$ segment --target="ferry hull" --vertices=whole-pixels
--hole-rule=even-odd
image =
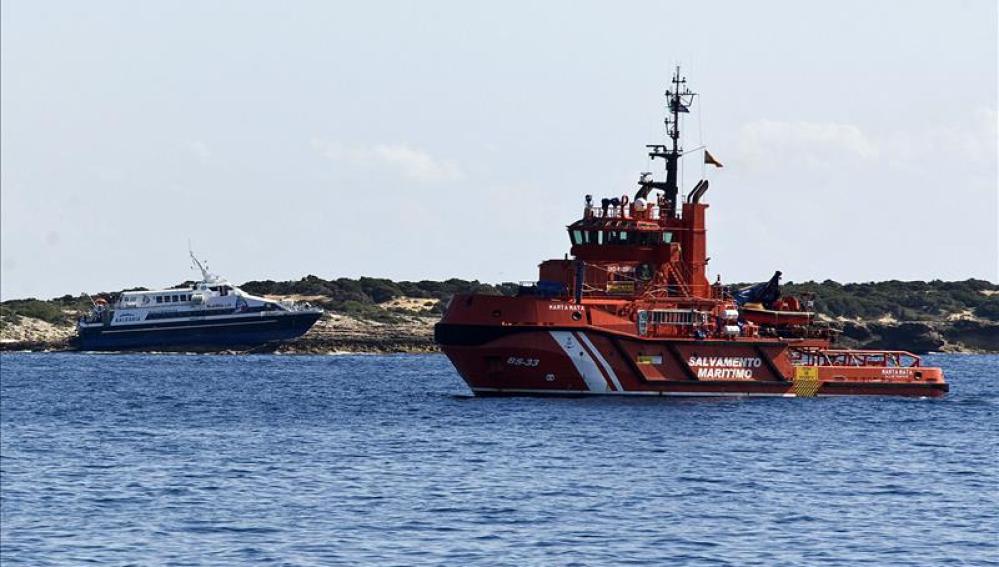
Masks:
[[[108,326],[80,328],[76,347],[81,350],[99,351],[120,350],[212,350],[254,347],[273,342],[293,339],[307,332],[320,316],[316,311],[283,315],[235,317],[218,320],[185,321],[166,323]]]
[[[940,369],[920,367],[911,368],[845,367],[795,367],[787,356],[788,344],[779,342],[714,341],[646,339],[613,333],[590,327],[551,327],[542,329],[526,327],[505,327],[440,323],[435,330],[435,338],[473,393],[483,396],[541,395],[747,396],[805,397],[851,395],[937,397],[948,393]]]

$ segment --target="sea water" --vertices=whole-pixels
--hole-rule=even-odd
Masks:
[[[727,565],[978,565],[999,563],[999,356],[926,356],[927,363],[944,367],[953,392],[944,399],[862,398],[809,399],[473,398],[444,356],[242,356],[2,354],[0,360],[0,561],[4,565],[327,565],[331,564],[552,565],[572,564]]]

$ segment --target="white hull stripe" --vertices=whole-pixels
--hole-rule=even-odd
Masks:
[[[613,391],[601,372],[593,358],[588,355],[580,342],[574,338],[573,333],[566,331],[549,331],[550,335],[562,349],[573,364],[591,392],[596,393],[608,393]]]
[[[584,333],[578,332],[576,335],[590,351],[606,372],[607,375],[613,383],[616,390],[621,391],[623,390],[618,378],[612,368],[600,352]]]
[[[680,397],[797,397],[793,392],[783,393],[749,393],[727,392],[680,392],[658,391],[620,391],[616,392],[608,390],[601,392],[584,391],[578,390],[514,388],[493,388],[481,387],[479,388],[471,388],[473,392],[492,393],[530,394],[539,395],[545,394],[562,395],[590,395],[597,394],[620,395]],[[812,397],[826,397],[827,395],[820,394]]]
[[[176,326],[154,327],[148,327],[137,329],[113,329],[101,331],[105,334],[135,332],[143,332],[166,331],[201,328],[208,329],[232,326],[252,325],[269,324],[277,321],[272,320],[262,321],[238,322],[210,325],[194,325]]]

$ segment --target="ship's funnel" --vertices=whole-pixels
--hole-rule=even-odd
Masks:
[[[698,203],[701,198],[708,189],[709,187],[709,182],[705,179],[701,179],[695,186],[688,197],[687,201],[690,203]]]

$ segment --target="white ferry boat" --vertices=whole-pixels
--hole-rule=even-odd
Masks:
[[[191,258],[202,274],[202,280],[190,287],[148,291],[123,291],[112,305],[103,299],[95,300],[93,310],[78,321],[78,348],[85,350],[118,350],[139,349],[162,350],[207,350],[225,348],[247,348],[298,337],[307,332],[323,313],[320,308],[284,301],[278,302],[248,294],[223,278],[209,272],[192,253]]]

